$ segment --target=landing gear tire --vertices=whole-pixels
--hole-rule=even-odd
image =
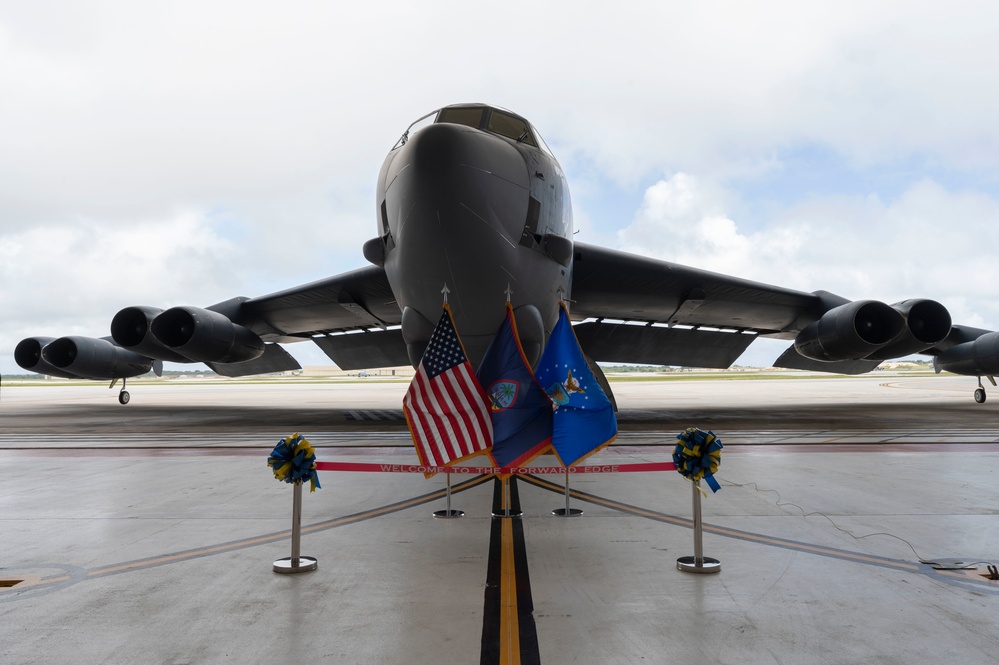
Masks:
[[[119,393],[118,400],[120,404],[125,405],[129,403],[130,397],[129,392],[123,390]]]
[[[985,403],[986,399],[986,393],[984,388],[977,388],[974,393],[974,398],[976,402],[980,404]]]

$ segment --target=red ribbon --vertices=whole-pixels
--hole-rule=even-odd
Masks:
[[[672,471],[677,469],[673,462],[591,465],[565,467],[559,466],[492,467],[466,466],[431,466],[412,464],[329,462],[316,461],[315,470],[326,471],[399,473],[421,473],[425,474],[442,473],[465,475],[563,475],[567,472],[572,475],[599,473],[616,473]]]

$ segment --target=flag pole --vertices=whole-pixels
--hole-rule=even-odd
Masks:
[[[492,517],[499,518],[519,518],[523,516],[523,511],[519,508],[519,498],[516,507],[513,507],[513,486],[511,482],[511,476],[501,474],[497,476],[500,484],[499,499],[499,507],[494,502],[492,514]]]
[[[703,556],[702,530],[703,530],[699,480],[693,480],[692,485],[692,502],[694,541],[694,547],[695,553],[693,557],[689,556],[677,558],[677,568],[684,572],[707,574],[721,572],[721,563],[716,559]]]
[[[439,510],[434,512],[433,515],[436,518],[442,518],[446,519],[463,517],[465,515],[464,511],[451,509],[451,473],[445,473],[447,480],[445,498],[446,496],[445,510]]]
[[[501,481],[502,487],[502,493],[501,493],[503,512],[503,516],[509,518],[511,514],[510,509],[510,476],[504,476]]]
[[[500,474],[495,476],[499,483],[499,505],[497,506],[495,500],[493,506],[492,517],[499,518],[510,517],[509,502],[509,477]]]
[[[464,517],[465,512],[451,509],[451,473],[445,473],[446,479],[445,509],[436,511],[432,514],[436,518],[442,518],[447,519]],[[443,299],[443,306],[448,306],[448,296],[450,290],[445,282],[441,291]]]
[[[570,508],[569,466],[565,468],[565,508],[560,508],[552,510],[553,515],[566,517],[573,516],[580,516],[583,514],[583,510],[579,509]]]

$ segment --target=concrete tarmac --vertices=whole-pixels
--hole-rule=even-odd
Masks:
[[[999,652],[999,582],[986,577],[999,556],[999,392],[983,406],[972,401],[973,378],[876,376],[850,379],[615,383],[621,436],[587,463],[605,466],[670,460],[676,433],[689,426],[711,429],[724,441],[718,493],[703,497],[705,555],[721,560],[721,573],[702,575],[677,571],[676,558],[693,554],[690,483],[674,472],[575,474],[570,478],[571,506],[585,510],[581,518],[552,516],[565,502],[563,474],[531,474],[502,487],[492,477],[456,476],[451,505],[466,512],[462,519],[435,519],[431,513],[444,507],[444,478],[418,474],[322,472],[322,489],[304,495],[302,553],[319,559],[318,570],[294,575],[274,574],[271,563],[289,554],[292,488],[273,479],[265,458],[278,439],[298,430],[319,446],[319,459],[404,465],[416,460],[399,407],[406,384],[198,385],[129,384],[133,402],[122,408],[107,387],[9,387],[0,396],[0,663],[217,663],[221,662],[440,663],[984,663]],[[522,518],[493,518],[498,505],[520,509]],[[944,571],[920,560],[949,564]]]
[[[407,431],[400,406],[408,383],[371,380],[336,383],[191,383],[129,382],[132,402],[123,408],[117,401],[118,388],[109,390],[105,385],[67,386],[54,381],[52,385],[20,387],[9,385],[0,389],[0,424],[4,433],[111,431],[117,433],[234,432],[340,431],[344,432]],[[982,406],[973,402],[974,378],[944,375],[907,377],[883,374],[855,377],[645,382],[623,381],[612,384],[619,406],[618,420],[623,431],[678,430],[690,426],[725,431],[892,429],[898,427],[914,430],[967,429],[999,429],[999,389],[990,388],[991,401]]]

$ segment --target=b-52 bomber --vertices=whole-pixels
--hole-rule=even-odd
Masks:
[[[947,308],[931,299],[912,299],[889,305],[875,300],[851,300],[823,291],[808,293],[760,283],[574,241],[569,189],[561,167],[532,124],[513,112],[480,103],[444,106],[414,122],[389,151],[379,172],[375,205],[377,234],[361,248],[369,266],[253,299],[239,296],[207,307],[125,307],[112,318],[110,337],[29,337],[16,345],[15,360],[24,369],[51,376],[122,381],[119,402],[128,403],[125,379],[162,369],[162,362],[202,362],[223,376],[245,376],[300,368],[281,344],[312,341],[342,370],[418,365],[440,313],[442,287],[446,285],[454,322],[473,367],[479,362],[505,314],[504,293],[510,292],[522,346],[531,364],[536,362],[558,317],[560,299],[567,302],[580,345],[590,360],[726,369],[759,337],[786,339],[791,343],[773,365],[779,367],[850,374],[868,373],[885,360],[918,353],[932,356],[936,370],[978,377],[975,401],[987,399],[980,377],[999,373],[999,332],[952,324]],[[594,365],[607,394],[611,390]]]

